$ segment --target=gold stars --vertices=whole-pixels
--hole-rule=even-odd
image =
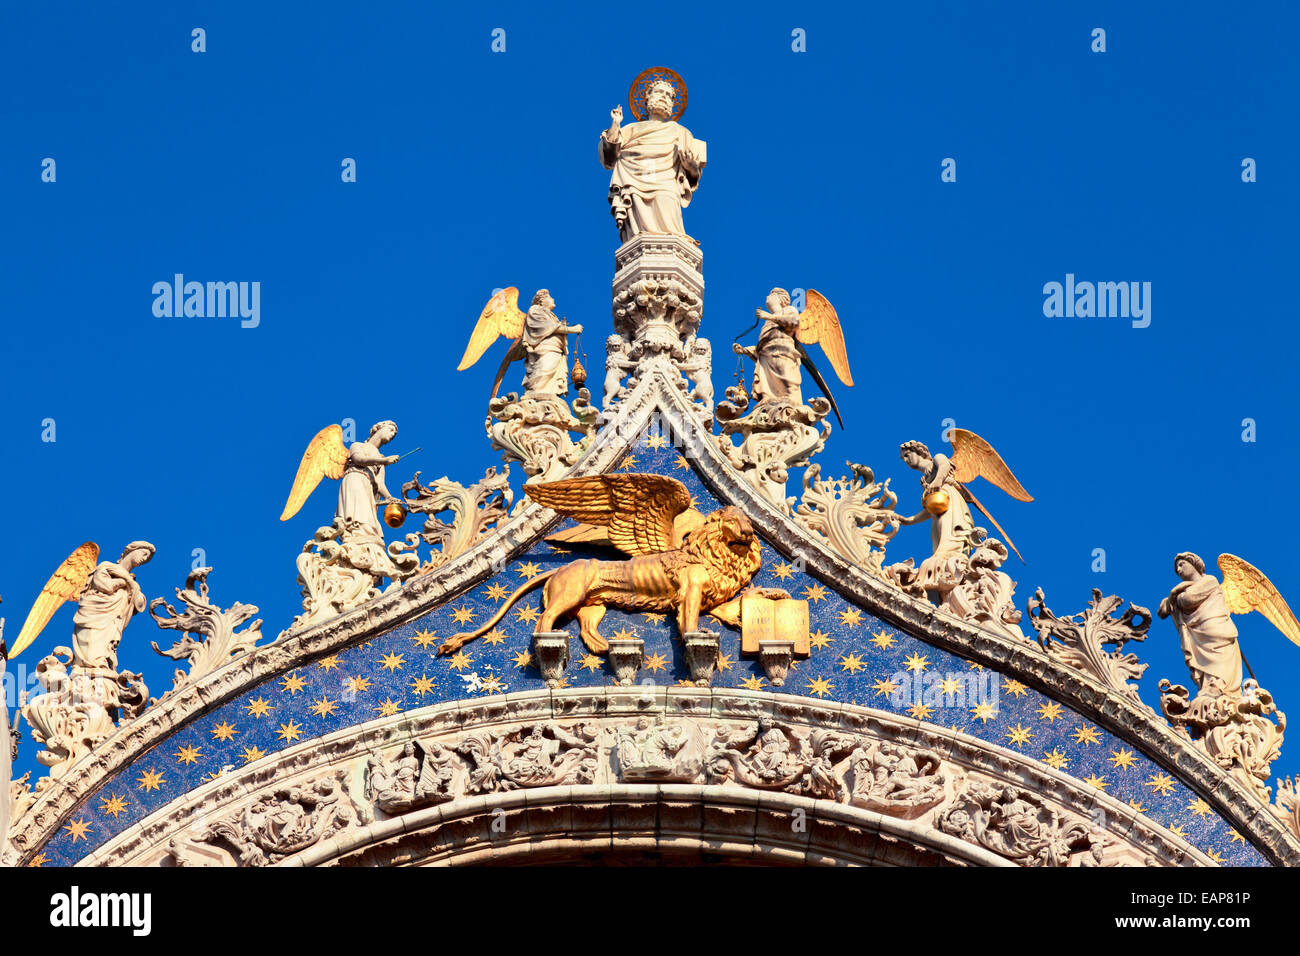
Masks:
[[[496,693],[504,693],[505,687],[496,675],[489,673],[482,680],[480,686],[480,690],[489,695]]]
[[[753,691],[761,691],[764,687],[764,678],[760,676],[749,676],[741,680],[741,686],[745,689]]]
[[[83,818],[70,822],[63,828],[68,831],[71,837],[71,841],[74,845],[78,839],[87,839],[87,833],[91,827],[91,823]],[[47,862],[46,859],[41,862]]]
[[[886,696],[891,695],[898,689],[898,685],[889,678],[875,680],[873,687],[876,696]]]
[[[1041,719],[1053,722],[1061,716],[1062,712],[1062,708],[1060,704],[1051,701],[1047,701],[1040,705],[1037,711]]]
[[[402,669],[405,660],[404,655],[396,653],[389,653],[377,661],[383,669],[391,672]]]
[[[1111,755],[1108,759],[1112,766],[1117,769],[1126,769],[1134,766],[1136,759],[1133,751],[1121,747],[1118,751],[1111,751]]]
[[[1189,803],[1186,809],[1191,812],[1194,816],[1201,817],[1207,817],[1211,812],[1211,806],[1203,799],[1198,797]]]
[[[465,624],[473,622],[476,614],[468,605],[463,605],[453,610],[452,615],[453,621],[458,624]]]
[[[482,637],[483,641],[489,645],[496,646],[502,643],[507,639],[507,635],[499,629],[495,628],[487,634]]]
[[[498,582],[494,582],[480,592],[490,600],[499,601],[506,597],[508,593],[508,589],[502,584]]]
[[[1082,724],[1072,733],[1076,743],[1086,746],[1099,743],[1098,729],[1094,726]]]
[[[1219,851],[1213,848],[1206,848],[1205,853],[1211,860],[1217,864],[1223,864],[1226,860]]]
[[[572,686],[567,676],[561,676],[555,685],[555,689],[565,689]]]
[[[720,653],[717,660],[717,667],[719,671],[723,671],[730,670],[733,665],[733,661],[728,655]]]
[[[422,674],[422,676],[413,680],[411,684],[411,688],[413,693],[422,698],[425,694],[433,691],[435,685],[433,680]]]
[[[339,659],[338,655],[331,655],[322,659],[317,665],[317,667],[328,672],[339,667]]]
[[[921,704],[915,704],[907,710],[908,714],[915,719],[920,720],[928,720],[932,715],[933,711],[929,705]]]
[[[265,751],[255,745],[244,748],[243,753],[240,755],[246,764],[258,759],[266,755]]]
[[[674,462],[674,468],[680,470],[687,470],[691,467],[689,462],[683,455],[678,455]]]
[[[516,616],[519,621],[531,624],[537,621],[539,614],[538,609],[533,607],[523,607],[516,610]]]
[[[521,669],[525,668],[532,662],[532,656],[530,651],[526,650],[522,650],[514,654],[513,661],[514,668]]]
[[[223,721],[211,729],[211,733],[216,740],[224,741],[231,740],[239,731],[232,725],[223,720]]]
[[[646,657],[643,665],[644,669],[651,671],[652,673],[656,673],[666,668],[667,662],[665,656],[659,651],[654,654]]]
[[[166,782],[161,772],[152,768],[143,772],[137,779],[138,788],[146,792],[153,790],[160,790],[161,785]]]
[[[1128,804],[1131,808],[1138,812],[1142,813],[1146,812],[1146,808],[1138,799],[1129,799]]]
[[[186,765],[194,764],[203,756],[197,747],[190,745],[186,745],[177,750],[175,755],[179,763]]]
[[[1150,779],[1144,782],[1143,785],[1151,788],[1154,793],[1158,793],[1162,796],[1168,795],[1175,787],[1175,781],[1167,774],[1162,772],[1153,775]]]
[[[682,687],[695,687],[694,681],[688,678],[682,678],[675,681],[675,686]]]
[[[811,647],[815,649],[822,649],[834,640],[820,629],[811,633],[809,637]]]
[[[627,471],[637,466],[638,462],[638,458],[631,454],[627,454],[618,466],[622,470]]]
[[[814,604],[826,598],[826,589],[820,584],[815,583],[804,587],[803,593],[804,598],[814,603]]]
[[[1230,834],[1231,842],[1239,842],[1244,845],[1246,842],[1244,836],[1234,829],[1230,829]]]
[[[412,637],[413,642],[422,649],[426,649],[435,643],[436,639],[436,635],[432,632],[426,629],[422,629]],[[395,656],[391,654],[387,656]]]
[[[1188,835],[1181,824],[1171,824],[1168,828],[1170,832],[1182,838],[1186,839]]]
[[[472,659],[465,651],[457,651],[449,660],[449,666],[452,670],[462,671],[468,667]]]
[[[305,680],[295,671],[284,678],[281,683],[282,692],[287,692],[292,696],[301,691],[305,685]]]
[[[355,694],[363,692],[369,689],[373,685],[369,677],[358,675],[345,680],[345,686],[350,693]]]
[[[264,698],[259,696],[258,698],[252,699],[246,703],[245,708],[246,714],[255,718],[260,718],[268,715],[270,711],[270,705]]]
[[[642,615],[647,623],[656,625],[664,623],[666,616],[665,614],[656,612],[647,612]]]
[[[927,657],[914,653],[905,659],[905,665],[908,671],[915,673],[920,673],[925,671],[929,667],[929,662]]]
[[[588,653],[582,658],[579,665],[580,667],[594,672],[601,669],[603,662],[601,658],[593,654]]]
[[[386,699],[373,709],[382,717],[388,717],[397,714],[400,710],[399,704],[386,697]]]
[[[126,809],[127,805],[125,800],[121,795],[111,794],[107,797],[101,797],[101,811],[106,815],[111,815],[115,818]]]
[[[855,673],[859,670],[865,667],[864,663],[854,652],[840,657],[840,663],[841,669],[850,673]]]
[[[1016,680],[1009,678],[1004,678],[1002,685],[1003,692],[1017,698],[1026,694],[1027,690],[1026,686],[1022,683]]]
[[[1060,751],[1058,747],[1054,747],[1050,752],[1044,752],[1042,760],[1046,763],[1053,769],[1060,770],[1066,767],[1070,761],[1067,755]]]
[[[612,639],[619,640],[628,640],[636,637],[635,633],[624,627],[620,627],[620,629],[612,635]]]
[[[991,702],[980,702],[975,707],[970,710],[971,715],[983,723],[987,723],[988,721],[997,717],[998,711],[996,705]]]
[[[314,715],[323,718],[333,716],[337,707],[337,702],[323,695],[322,697],[313,701],[313,705],[311,711]]]
[[[781,580],[785,580],[794,575],[795,571],[794,567],[783,561],[771,568],[772,573]]]
[[[1095,774],[1090,774],[1083,782],[1097,789],[1104,791],[1109,785],[1104,778]]]
[[[953,698],[962,688],[962,682],[959,677],[951,677],[940,678],[939,685],[940,692],[944,697]]]
[[[1005,735],[1012,744],[1019,747],[1029,743],[1032,739],[1034,735],[1030,729],[1022,726],[1019,721],[1016,726]]]
[[[860,610],[854,606],[839,613],[840,623],[852,629],[858,627],[862,622],[862,615]]]
[[[821,678],[812,678],[806,686],[809,693],[817,696],[823,698],[829,695],[833,690],[833,685],[827,679]]]
[[[33,858],[28,865],[30,867],[42,867],[50,861],[46,853],[42,851]]]
[[[277,734],[280,739],[287,742],[292,742],[302,736],[302,726],[291,720],[287,723],[280,724]]]
[[[973,671],[982,672],[984,669],[983,665],[973,662],[967,661],[968,669]]]
[[[660,450],[668,446],[668,440],[663,434],[656,434],[647,437],[645,444],[650,450]]]
[[[896,642],[895,636],[882,630],[873,634],[871,638],[871,643],[875,645],[881,650],[885,650],[893,647]]]
[[[520,564],[515,570],[522,577],[530,580],[538,575],[541,571],[540,567],[536,562],[529,562]]]

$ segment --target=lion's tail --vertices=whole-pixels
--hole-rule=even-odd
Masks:
[[[437,653],[443,655],[454,652],[466,643],[479,637],[495,627],[520,598],[532,590],[546,582],[559,569],[553,569],[535,577],[521,586],[508,598],[491,618],[474,631],[455,634],[444,641],[438,648]]]

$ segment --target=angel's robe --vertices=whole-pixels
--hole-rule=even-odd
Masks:
[[[336,515],[344,520],[345,527],[351,527],[344,539],[350,542],[373,544],[377,542],[382,549],[384,542],[384,534],[377,517],[377,479],[382,480],[384,469],[382,465],[365,465],[358,463],[350,453],[340,485]],[[367,443],[357,443],[353,448]]]
[[[80,667],[102,671],[115,677],[117,665],[117,648],[125,628],[134,614],[144,612],[147,603],[143,593],[128,570],[116,562],[104,561],[95,569],[81,595],[73,620],[73,664]]]
[[[801,358],[792,335],[798,326],[798,313],[793,311],[793,321],[782,322],[772,318],[766,319],[758,339],[753,386],[755,404],[767,401],[788,401],[796,405],[802,404],[801,383]]]
[[[617,142],[611,142],[602,134],[599,141],[599,153],[603,167],[612,170],[609,194],[611,211],[619,225],[621,239],[625,242],[639,233],[686,236],[681,209],[688,206],[697,187],[706,156],[706,142],[694,138],[688,129],[676,122],[650,119],[620,127]],[[682,155],[688,152],[699,160],[700,171],[690,172],[683,166]]]
[[[1174,621],[1179,631],[1184,658],[1199,689],[1213,693],[1239,694],[1242,683],[1242,660],[1237,640],[1238,632],[1233,622],[1219,581],[1210,575],[1203,575],[1196,580],[1179,585],[1171,595]]]
[[[527,352],[524,384],[525,394],[538,395],[563,396],[568,392],[567,351],[567,335],[558,331],[562,323],[554,313],[540,305],[532,305],[527,314],[522,335],[522,340]]]

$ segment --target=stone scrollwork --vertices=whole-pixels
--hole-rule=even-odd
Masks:
[[[207,577],[213,568],[206,567],[193,570],[187,577],[185,589],[176,588],[177,597],[187,606],[182,615],[162,597],[155,598],[149,605],[150,614],[161,629],[181,630],[182,638],[164,651],[155,641],[150,644],[158,654],[177,660],[188,660],[189,672],[179,669],[174,672],[173,689],[198,679],[230,660],[251,651],[262,636],[260,618],[241,632],[237,629],[259,611],[256,606],[236,603],[224,611],[209,601]],[[159,613],[159,608],[165,608],[166,615]],[[192,634],[202,635],[197,641]]]
[[[775,505],[788,510],[786,487],[789,468],[808,465],[812,456],[822,450],[832,428],[824,419],[831,410],[829,400],[819,397],[810,398],[806,404],[777,399],[760,402],[751,409],[749,394],[745,389],[733,386],[726,389],[727,400],[717,405],[715,413],[722,434],[717,436],[718,446],[731,465],[739,471],[754,488]],[[739,435],[741,441],[737,446],[732,437]]]
[[[1275,803],[1272,807],[1274,812],[1292,834],[1300,837],[1300,784],[1295,777],[1288,777],[1278,780],[1278,789]]]
[[[404,550],[411,545],[395,541],[386,548],[382,537],[375,539],[364,525],[347,516],[337,515],[331,525],[318,528],[297,559],[298,580],[303,596],[303,613],[294,618],[291,630],[309,627],[353,609],[383,593],[380,585],[386,577],[395,585],[418,572],[419,557]]]
[[[851,477],[821,479],[819,463],[809,464],[803,475],[804,496],[796,506],[792,500],[794,519],[806,528],[823,536],[838,554],[874,574],[882,576],[886,545],[899,529],[901,517],[894,509],[898,498],[889,488],[889,480],[877,482],[870,467],[847,462]]]
[[[525,393],[522,397],[513,392],[490,399],[486,429],[494,448],[502,451],[504,461],[519,461],[529,480],[547,481],[560,476],[582,458],[594,439],[597,411],[590,403],[590,392],[582,387],[571,406],[562,398],[554,395]],[[583,436],[577,443],[570,437],[575,431]]]
[[[1019,625],[1022,615],[1014,603],[1016,582],[1001,569],[1008,556],[1006,546],[996,538],[988,538],[986,528],[973,527],[963,535],[959,546],[925,560],[918,569],[911,560],[883,567],[884,577],[909,595],[929,601],[942,610],[964,621],[982,626],[1023,640],[1024,635]]]
[[[407,543],[400,548],[414,547],[421,541],[432,549],[430,556],[421,566],[421,572],[439,567],[468,550],[489,535],[492,530],[507,518],[513,499],[513,492],[509,485],[509,465],[498,472],[495,466],[488,468],[483,479],[467,487],[445,477],[440,478],[427,487],[420,483],[420,472],[416,472],[411,480],[401,486],[402,503],[407,512],[425,515],[425,522],[419,534],[407,536]],[[450,512],[452,519],[449,523],[439,518],[439,513]]]
[[[1128,682],[1139,679],[1148,667],[1133,653],[1123,651],[1127,642],[1144,642],[1151,622],[1151,611],[1131,603],[1120,617],[1114,617],[1123,600],[1116,596],[1105,596],[1094,587],[1088,607],[1084,611],[1058,618],[1046,605],[1044,592],[1040,587],[1026,605],[1029,618],[1037,633],[1039,643],[1047,653],[1135,701],[1139,700],[1137,686]]]

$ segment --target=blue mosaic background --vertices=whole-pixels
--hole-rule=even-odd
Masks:
[[[493,631],[449,657],[436,657],[436,647],[446,636],[481,625],[522,582],[571,559],[565,548],[540,541],[498,574],[411,623],[261,684],[221,707],[198,718],[118,772],[81,804],[33,862],[37,865],[65,865],[77,861],[110,838],[226,768],[238,768],[273,752],[368,720],[455,699],[545,687],[531,659],[531,636],[541,600],[541,588],[523,598]],[[763,543],[763,567],[754,582],[809,599],[813,649],[809,659],[797,662],[781,691],[906,713],[1016,750],[1074,776],[1135,807],[1227,865],[1267,865],[1263,857],[1189,789],[1124,742],[1070,709],[1011,679],[992,673],[996,702],[931,707],[898,698],[899,674],[958,681],[985,669],[895,630],[837,595],[827,585],[792,568],[778,551]],[[624,632],[644,639],[647,664],[637,679],[686,685],[688,676],[673,617],[609,611],[600,626],[606,638]],[[678,450],[653,437],[641,440],[620,464],[619,470],[667,473],[683,481],[707,513],[717,502]],[[770,690],[758,661],[739,658],[740,633],[721,626],[723,661],[714,686]],[[604,658],[586,654],[571,622],[573,654],[562,687],[600,686],[614,681]]]

